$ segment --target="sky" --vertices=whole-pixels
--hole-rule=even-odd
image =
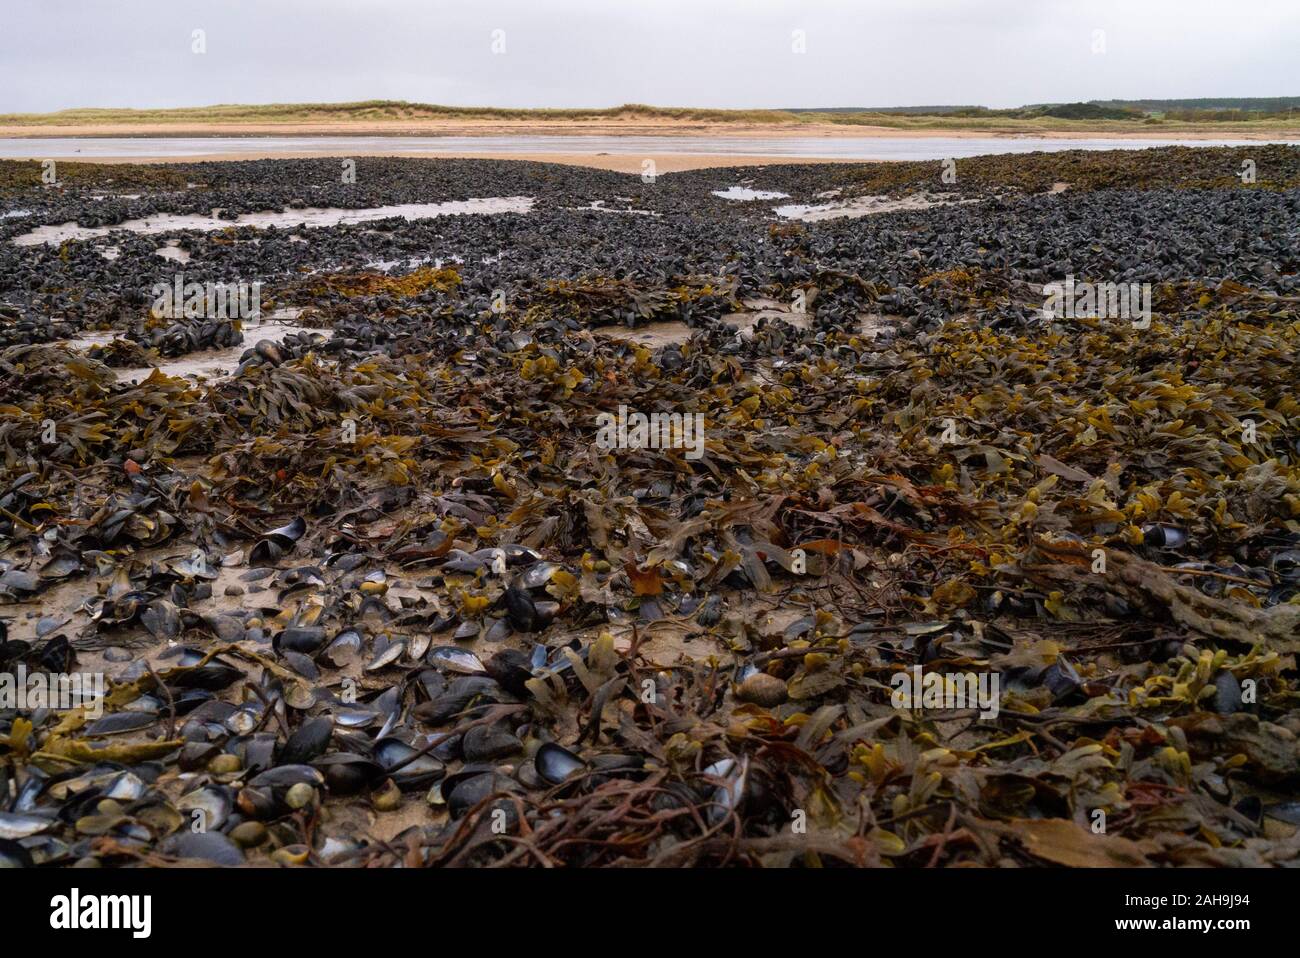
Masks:
[[[460,106],[601,107],[630,103],[721,108],[852,107],[963,104],[1003,107],[1078,100],[1300,95],[1300,0],[698,0],[0,0],[0,112],[40,112],[79,107],[163,107],[234,103],[335,102],[386,98]],[[195,31],[201,29],[206,52],[195,53]]]

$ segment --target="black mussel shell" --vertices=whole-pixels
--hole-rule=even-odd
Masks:
[[[314,761],[313,765],[322,772],[331,795],[352,795],[361,791],[380,779],[384,773],[382,767],[377,763],[360,755],[340,752],[321,756]]]
[[[446,767],[429,753],[414,758],[421,750],[397,738],[389,737],[377,742],[374,749],[374,757],[385,773],[389,775],[400,788],[417,788],[429,785],[443,776]]]
[[[557,785],[586,770],[586,763],[576,755],[563,747],[552,743],[545,743],[539,747],[534,759],[536,770],[543,780],[553,785]]]
[[[529,593],[511,585],[504,594],[504,600],[510,624],[515,630],[526,633],[536,631],[539,624],[539,616],[537,608]]]
[[[322,627],[290,626],[281,631],[273,641],[273,647],[277,649],[285,649],[307,655],[313,654],[324,645],[326,634]]]
[[[333,733],[333,723],[328,717],[317,717],[304,722],[288,739],[280,752],[279,758],[280,764],[291,765],[308,764],[318,757],[324,754],[328,747]]]

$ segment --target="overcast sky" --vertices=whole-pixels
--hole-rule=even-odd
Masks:
[[[979,104],[996,107],[1089,99],[1300,95],[1300,0],[690,0],[0,0],[0,112],[39,112],[74,107],[158,107],[232,103],[325,102],[383,98],[455,105],[534,107],[610,106],[624,103],[741,108]],[[192,53],[193,30],[205,30],[206,54]],[[802,31],[805,53],[796,53],[797,32]],[[1105,52],[1093,51],[1102,30]]]

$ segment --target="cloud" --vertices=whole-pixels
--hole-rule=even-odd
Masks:
[[[4,0],[6,27],[0,39],[0,111],[42,111],[84,106],[164,107],[219,103],[319,102],[383,98],[452,104],[525,107],[606,106],[627,102],[716,107],[860,106],[978,103],[991,106],[1107,98],[1296,95],[1295,50],[1300,49],[1300,6],[1289,0],[1166,0],[1077,2],[1054,0],[661,0],[646,4],[621,0],[367,0]],[[191,53],[191,33],[203,28],[208,52]],[[1092,52],[1093,30],[1105,30],[1106,53]],[[794,30],[804,31],[806,53],[791,50]],[[493,30],[504,31],[505,53],[492,51]]]

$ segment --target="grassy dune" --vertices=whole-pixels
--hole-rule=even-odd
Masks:
[[[220,105],[151,110],[82,108],[42,114],[0,114],[0,124],[29,125],[59,125],[145,123],[232,123],[349,121],[478,120],[590,120],[653,119],[710,122],[782,123],[799,121],[801,115],[778,110],[720,110],[654,107],[636,104],[600,109],[515,109],[484,107],[456,107],[398,101],[373,100],[349,103],[315,104]]]
[[[658,107],[634,104],[602,109],[513,109],[482,107],[455,107],[399,101],[375,100],[350,103],[318,104],[219,105],[168,109],[74,109],[42,114],[0,114],[0,133],[7,128],[101,128],[152,126],[192,129],[221,125],[311,125],[383,127],[387,125],[436,127],[441,124],[526,125],[555,127],[558,133],[571,124],[615,130],[623,124],[722,128],[760,128],[850,133],[855,126],[897,130],[1040,134],[1056,133],[1125,134],[1215,134],[1247,136],[1297,130],[1300,121],[1286,116],[1262,114],[1258,119],[1217,120],[1143,119],[1073,119],[1045,116],[1019,117],[993,114],[976,116],[924,115],[898,113],[766,110],[734,110]]]

